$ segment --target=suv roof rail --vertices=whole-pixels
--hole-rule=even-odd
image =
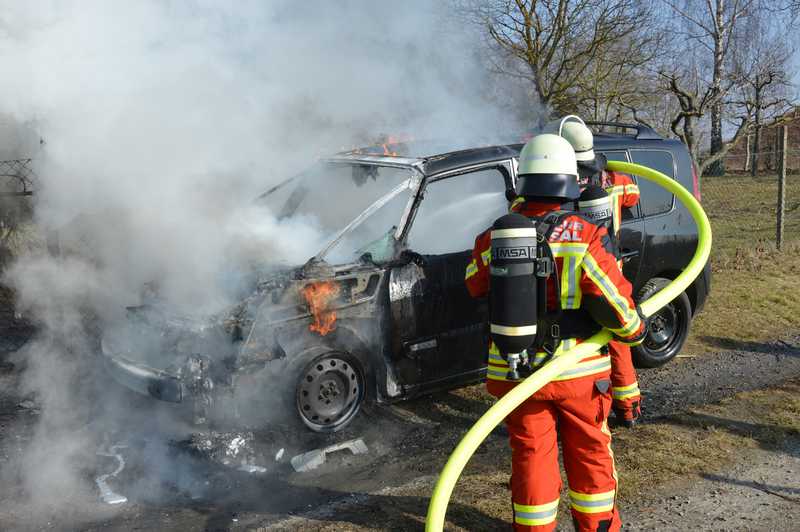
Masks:
[[[651,128],[642,124],[623,123],[617,122],[593,121],[586,121],[586,125],[603,126],[609,126],[627,129],[636,129],[636,134],[634,138],[646,140],[661,140],[664,138]]]

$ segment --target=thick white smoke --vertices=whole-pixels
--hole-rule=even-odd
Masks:
[[[245,206],[254,197],[289,174],[300,171],[321,155],[358,145],[381,134],[402,133],[422,138],[487,137],[512,127],[513,117],[504,116],[485,99],[487,73],[477,59],[479,38],[458,23],[445,2],[283,1],[142,0],[125,2],[52,0],[35,2],[3,1],[0,13],[0,53],[4,80],[0,87],[0,111],[20,122],[35,123],[46,143],[36,153],[39,182],[36,219],[43,228],[78,227],[92,258],[55,259],[41,254],[22,257],[7,277],[19,292],[21,304],[42,324],[42,333],[24,354],[32,361],[26,383],[43,404],[42,423],[19,479],[29,494],[57,502],[67,486],[84,486],[74,458],[87,440],[75,428],[97,383],[87,361],[92,346],[84,309],[112,321],[128,304],[137,304],[142,283],[156,280],[167,299],[183,309],[212,310],[230,302],[220,282],[221,274],[241,261],[303,262],[320,248],[319,234],[303,223],[282,223]]]

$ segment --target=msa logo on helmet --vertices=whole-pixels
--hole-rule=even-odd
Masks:
[[[582,209],[581,214],[587,218],[594,221],[599,220],[604,220],[612,217],[612,212],[611,208],[601,208],[591,209],[583,210]]]
[[[518,259],[536,257],[536,250],[532,247],[521,246],[519,247],[503,247],[493,248],[492,253],[492,260],[513,259]]]

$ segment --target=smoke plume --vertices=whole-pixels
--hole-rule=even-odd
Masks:
[[[154,423],[148,411],[136,415],[108,400],[98,409],[98,397],[114,393],[94,361],[95,332],[122,317],[125,305],[138,304],[143,284],[156,281],[163,296],[181,312],[211,312],[233,302],[225,275],[252,261],[300,264],[320,249],[320,237],[309,224],[280,221],[250,206],[253,197],[325,154],[363,144],[383,134],[401,133],[419,138],[483,138],[510,128],[514,121],[487,101],[486,72],[478,60],[480,40],[459,24],[444,2],[337,2],[166,0],[124,2],[54,0],[49,2],[3,2],[0,14],[0,50],[5,80],[0,86],[0,112],[21,123],[34,124],[45,143],[34,148],[38,174],[36,214],[37,226],[81,237],[63,246],[82,250],[59,259],[39,251],[21,257],[6,278],[18,290],[21,308],[41,324],[40,333],[21,355],[29,361],[24,384],[42,406],[41,423],[14,478],[34,500],[58,506],[66,493],[92,493],[93,488],[82,473],[93,461],[92,437],[123,417],[129,425]]]

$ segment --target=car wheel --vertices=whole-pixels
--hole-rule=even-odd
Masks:
[[[303,423],[312,431],[328,433],[339,431],[349,424],[358,414],[366,395],[366,382],[364,369],[357,359],[346,353],[338,351],[331,351],[317,357],[305,365],[299,374],[296,383],[296,411]]]
[[[686,293],[682,292],[678,297],[650,318],[647,334],[642,344],[633,348],[632,353],[634,362],[637,367],[653,368],[661,366],[671,360],[680,352],[689,334],[692,313],[690,301]],[[671,280],[663,278],[653,278],[646,283],[639,292],[637,300],[640,304],[669,284]]]

